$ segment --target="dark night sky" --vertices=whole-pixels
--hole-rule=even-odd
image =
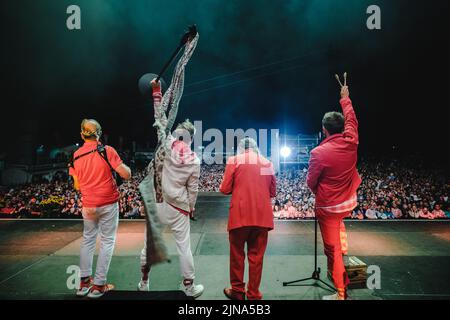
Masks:
[[[324,112],[338,109],[338,87],[333,75],[348,71],[351,94],[360,123],[361,152],[386,150],[396,145],[406,152],[419,149],[434,155],[437,147],[444,151],[448,141],[448,122],[443,114],[448,107],[448,29],[448,1],[366,0],[333,0],[278,1],[260,0],[232,1],[214,0],[192,1],[169,0],[161,1],[139,0],[46,0],[20,1],[2,0],[2,132],[2,150],[13,151],[23,134],[31,133],[35,145],[66,145],[78,141],[79,123],[83,117],[93,117],[101,122],[113,145],[120,134],[128,141],[154,142],[151,105],[143,100],[137,89],[137,81],[142,74],[159,70],[176,46],[183,31],[188,24],[197,23],[200,35],[198,47],[187,68],[185,95],[181,101],[179,119],[203,120],[203,128],[278,128],[289,133],[317,133]],[[82,31],[69,31],[66,27],[66,7],[71,4],[80,5],[82,14]],[[382,31],[369,31],[366,27],[366,8],[372,4],[380,5],[382,12]]]

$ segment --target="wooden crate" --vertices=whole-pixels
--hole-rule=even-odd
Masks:
[[[357,288],[366,287],[367,277],[367,265],[361,260],[355,256],[348,256],[348,264],[345,265],[346,270],[350,281],[349,288]]]
[[[355,256],[348,256],[344,261],[346,271],[350,281],[350,283],[348,286],[349,289],[366,288],[367,274],[367,265],[361,260]],[[327,274],[329,279],[332,281],[331,273],[329,271]]]

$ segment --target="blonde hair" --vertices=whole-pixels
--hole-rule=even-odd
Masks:
[[[99,122],[94,119],[83,119],[81,123],[81,135],[87,140],[95,140],[100,138],[102,133],[102,129],[100,124],[99,123]]]
[[[185,121],[177,125],[177,129],[183,129],[190,133],[191,139],[195,134],[196,130],[195,127],[192,122],[191,123],[189,119],[186,119]]]

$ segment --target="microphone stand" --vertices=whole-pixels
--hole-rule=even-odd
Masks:
[[[317,265],[317,226],[318,224],[316,214],[314,217],[314,223],[315,227],[314,234],[314,239],[315,243],[314,248],[314,270],[311,276],[311,277],[306,278],[287,282],[283,282],[283,286],[290,286],[296,283],[302,282],[310,280],[314,280],[314,282],[310,284],[305,284],[305,286],[314,286],[321,287],[320,283],[324,284],[326,286],[333,291],[336,292],[336,289],[332,286],[321,279],[320,276],[321,269]],[[302,286],[300,285],[295,285],[298,286]]]
[[[189,39],[195,37],[197,33],[197,30],[196,25],[191,25],[193,26],[189,26],[188,30],[183,36],[180,42],[180,43],[173,53],[169,59],[164,65],[162,69],[158,75],[156,79],[156,82],[158,82],[167,69],[171,64]]]
[[[185,44],[181,43],[179,45],[173,53],[171,57],[169,59],[165,64],[162,69],[158,75],[157,79],[156,77],[156,82],[158,82],[162,76],[178,54],[184,45]]]

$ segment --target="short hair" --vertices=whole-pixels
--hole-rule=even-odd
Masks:
[[[183,129],[187,131],[190,134],[191,138],[195,135],[196,130],[195,127],[192,122],[188,119],[187,118],[184,122],[180,123],[177,125],[177,129]]]
[[[322,120],[322,125],[328,132],[331,135],[339,133],[342,133],[344,130],[345,119],[342,113],[336,112],[327,112],[324,116]]]
[[[81,135],[87,140],[94,140],[99,139],[102,134],[102,130],[101,126],[97,120],[93,119],[83,119],[81,123]]]
[[[254,139],[249,137],[246,137],[241,140],[240,141],[238,145],[238,152],[241,153],[245,151],[245,150],[252,149],[254,152],[259,153],[258,145]]]

